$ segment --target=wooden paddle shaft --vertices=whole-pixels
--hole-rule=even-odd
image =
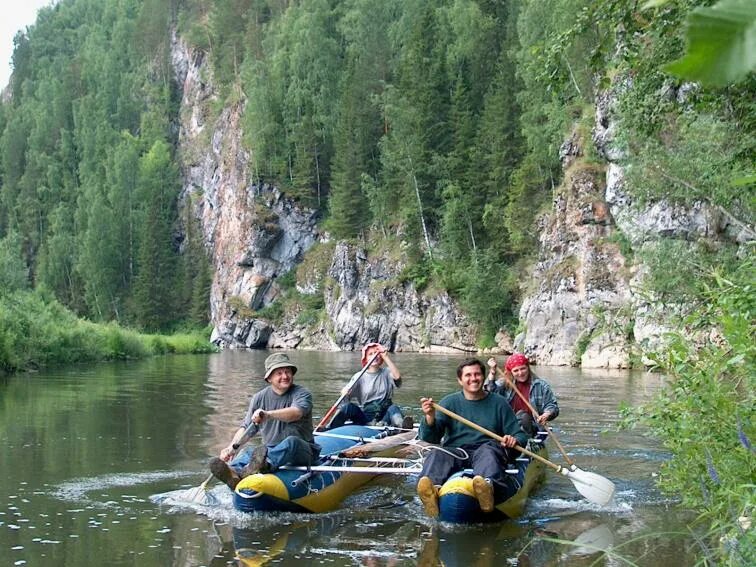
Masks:
[[[443,407],[436,403],[433,403],[433,407],[437,410],[478,431],[481,433],[499,441],[503,441],[503,437],[498,435],[459,415]],[[553,468],[558,472],[562,470],[561,466],[554,463],[537,454],[517,445],[516,444],[513,448],[522,453],[547,465]]]
[[[519,391],[507,374],[497,367],[499,373],[506,381],[508,385],[515,393],[526,405],[537,420],[538,417],[538,413],[527,398]],[[549,431],[550,434],[558,449],[570,467],[574,464],[559,441],[556,435],[553,431]]]
[[[380,352],[376,352],[371,358],[356,378],[347,385],[347,391],[339,397],[335,403],[323,417],[314,430],[318,431],[321,427],[325,426],[336,411],[343,400],[350,394],[351,390],[357,382],[364,374],[376,358],[376,357],[380,356]]]

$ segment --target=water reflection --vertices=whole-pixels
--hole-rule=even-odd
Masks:
[[[279,521],[265,522],[253,528],[242,528],[236,527],[232,529],[232,541],[236,562],[241,567],[255,567],[273,563],[277,565],[293,565],[299,563],[312,563],[315,559],[329,557],[331,562],[339,562],[339,557],[353,565],[390,566],[405,564],[417,555],[418,527],[410,523],[397,524],[391,522],[387,524],[355,521],[342,514],[321,516],[279,515]],[[377,529],[381,535],[380,541],[376,539],[368,528]]]
[[[391,514],[381,520],[361,513],[351,514],[342,513],[317,517],[285,514],[262,519],[253,527],[232,527],[230,538],[236,563],[240,567],[248,567],[272,564],[285,566],[327,562],[339,565],[397,566],[416,565],[420,567],[445,566],[497,567],[508,564],[523,567],[602,564],[601,559],[614,544],[615,536],[611,527],[595,517],[580,516],[551,523],[540,524],[507,522],[497,525],[459,527],[418,522],[410,512],[404,519]]]
[[[283,554],[292,555],[304,550],[311,537],[312,530],[316,530],[323,535],[327,535],[334,523],[330,519],[307,522],[297,522],[287,526],[275,526],[269,533],[256,529],[233,528],[233,544],[238,565],[245,567],[258,567],[267,564]]]
[[[218,505],[193,507],[152,496],[196,488],[206,477],[207,460],[221,449],[239,423],[251,395],[265,385],[259,377],[267,351],[230,351],[211,356],[177,357],[66,368],[10,377],[0,381],[0,461],[0,556],[10,564],[80,566],[109,564],[151,567],[248,564],[303,565],[315,563],[334,565],[576,565],[611,564],[594,540],[611,533],[615,551],[647,567],[694,564],[696,552],[685,529],[686,518],[654,487],[653,478],[667,455],[640,431],[615,431],[620,401],[633,405],[647,399],[659,386],[659,377],[643,373],[539,367],[536,371],[549,380],[559,397],[563,412],[554,424],[564,446],[584,470],[592,470],[617,482],[618,495],[611,507],[599,508],[581,499],[570,482],[553,473],[529,502],[520,523],[452,528],[427,519],[414,492],[414,479],[385,477],[346,500],[338,512],[322,516],[260,516],[235,513],[227,487],[213,483],[210,490]],[[440,396],[457,388],[454,369],[463,356],[398,353],[395,358],[405,381],[394,397],[405,413],[419,418],[418,400],[422,396]],[[328,409],[359,364],[357,353],[291,352],[298,367],[297,380],[313,392],[316,419]],[[576,542],[571,547],[555,540]]]
[[[496,529],[482,529],[468,528],[461,532],[449,533],[438,527],[434,528],[424,540],[417,562],[418,567],[445,566],[497,567],[503,564],[531,567],[567,564],[563,562],[570,557],[590,558],[593,562],[613,544],[613,534],[605,524],[595,525],[574,537],[567,531],[562,533],[559,528],[526,526],[509,522]]]

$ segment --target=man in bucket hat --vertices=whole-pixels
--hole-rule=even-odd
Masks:
[[[221,450],[220,457],[211,460],[210,469],[215,476],[233,489],[243,477],[256,473],[272,472],[284,465],[308,466],[315,463],[319,456],[320,447],[314,442],[312,416],[312,394],[306,388],[294,384],[293,378],[297,368],[285,353],[276,353],[266,357],[264,380],[270,385],[253,395],[245,416],[229,445]],[[255,448],[249,463],[239,473],[226,464],[254,434],[257,429],[262,435],[262,444]]]
[[[379,343],[371,342],[362,347],[361,362],[363,370],[353,375],[347,387],[342,390],[342,394],[349,394],[350,399],[355,399],[358,403],[348,402],[342,405],[330,425],[331,429],[341,426],[347,421],[360,425],[374,421],[408,429],[413,427],[412,417],[404,417],[399,407],[392,403],[394,389],[400,387],[402,382],[401,373],[388,355],[387,349]]]

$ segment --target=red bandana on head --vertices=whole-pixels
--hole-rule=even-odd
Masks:
[[[514,353],[507,358],[505,365],[506,370],[511,372],[513,368],[520,366],[529,364],[528,358],[524,354],[518,353]]]

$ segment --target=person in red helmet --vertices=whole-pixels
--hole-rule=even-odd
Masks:
[[[411,417],[405,418],[400,408],[392,402],[392,397],[395,389],[401,387],[402,381],[401,373],[390,357],[386,348],[379,343],[371,342],[362,347],[361,362],[363,369],[369,364],[367,371],[355,373],[350,381],[351,386],[347,386],[341,393],[349,395],[348,400],[353,400],[343,404],[331,422],[329,428],[338,427],[349,421],[360,426],[372,422],[381,422],[398,427],[412,428]],[[361,374],[360,378],[356,379]]]
[[[504,396],[512,407],[524,430],[532,437],[538,426],[543,427],[547,422],[556,418],[559,414],[559,408],[557,400],[548,382],[537,376],[531,371],[528,358],[523,353],[515,353],[506,358],[505,365],[504,378],[496,381],[496,373],[502,371],[498,368],[496,359],[492,357],[487,361],[490,369],[487,385],[489,391],[496,392]],[[537,415],[533,415],[522,397],[530,402]],[[522,396],[518,395],[508,384],[512,383]]]

